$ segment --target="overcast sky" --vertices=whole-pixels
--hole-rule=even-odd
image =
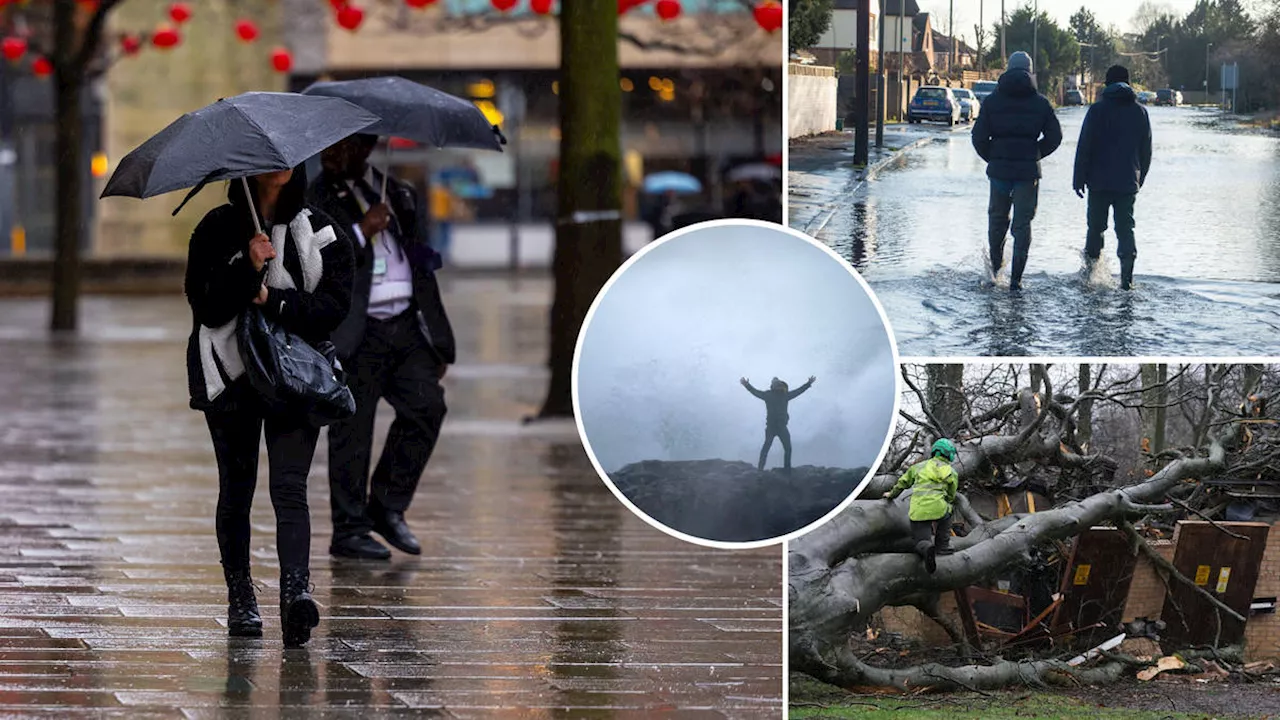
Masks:
[[[793,464],[851,468],[873,465],[891,421],[895,376],[888,336],[869,297],[841,263],[809,243],[779,231],[752,227],[710,229],[665,242],[638,260],[609,289],[585,331],[578,380],[583,424],[590,444],[606,472],[640,460],[727,459],[755,462],[764,436],[765,406],[738,383],[746,375],[755,387],[765,389],[776,374],[794,389],[816,374],[817,384],[790,404]],[[770,467],[782,465],[782,450],[775,441]]]
[[[1130,31],[1134,14],[1141,3],[1137,0],[1039,0],[1039,7],[1062,26],[1066,27],[1070,17],[1082,6],[1091,10],[1103,26],[1115,25],[1123,32]],[[963,36],[971,45],[974,37],[973,27],[979,22],[980,0],[954,0],[955,35]],[[933,18],[932,27],[944,34],[948,33],[948,11],[952,4],[952,0],[916,0],[923,12],[929,12]],[[988,28],[998,21],[1000,10],[1000,0],[981,0],[983,22]],[[1183,16],[1195,7],[1195,0],[1162,0],[1158,3],[1163,5],[1179,16]],[[1021,0],[1005,0],[1005,11],[1010,14],[1020,6],[1030,4]]]

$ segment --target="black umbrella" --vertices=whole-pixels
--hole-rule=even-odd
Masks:
[[[310,97],[293,93],[251,92],[222,100],[182,116],[124,157],[108,182],[101,197],[118,196],[145,198],[194,186],[177,210],[207,183],[293,168],[327,147],[378,122],[378,117],[351,103],[333,97]]]
[[[382,120],[364,131],[368,134],[396,136],[433,145],[438,148],[455,147],[501,151],[506,140],[496,125],[492,125],[474,103],[450,94],[395,75],[354,80],[318,82],[303,90],[303,94],[343,98],[379,116]],[[381,193],[385,196],[386,172]]]
[[[398,136],[439,147],[459,147],[501,151],[505,139],[499,131],[472,102],[395,75],[346,81],[318,82],[303,90],[303,94],[335,97],[349,101],[379,116],[382,121],[364,131],[369,134]]]

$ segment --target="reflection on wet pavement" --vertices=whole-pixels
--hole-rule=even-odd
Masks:
[[[1085,108],[1059,110],[1065,141],[1044,163],[1024,299],[1010,298],[1006,286],[983,283],[988,265],[986,242],[988,187],[984,165],[972,149],[969,130],[938,134],[935,141],[907,153],[900,167],[884,171],[854,197],[834,193],[826,205],[837,208],[818,236],[859,269],[883,303],[903,355],[1274,355],[1280,309],[1280,138],[1219,127],[1216,113],[1196,108],[1149,108],[1155,141],[1153,167],[1136,205],[1137,291],[1131,294],[1116,289],[1115,233],[1106,234],[1107,277],[1087,281],[1080,276],[1085,230],[1085,204],[1071,189],[1072,164]]]
[[[255,502],[253,554],[266,631],[262,641],[225,637],[225,597],[213,531],[216,473],[203,419],[186,407],[184,348],[189,316],[182,298],[85,301],[81,340],[53,340],[44,334],[47,305],[40,301],[0,301],[0,404],[6,421],[0,435],[0,716],[117,717],[547,717],[576,711],[593,717],[700,711],[707,717],[777,717],[781,703],[781,560],[778,548],[727,553],[670,539],[629,514],[594,475],[570,422],[521,427],[518,420],[541,401],[548,281],[455,280],[446,290],[465,360],[445,381],[451,416],[408,519],[421,540],[424,554],[371,565],[328,558],[328,499],[323,438],[312,473],[313,578],[324,619],[307,649],[285,653],[279,639],[274,519],[264,491]],[[379,416],[379,442],[391,417],[386,406]]]

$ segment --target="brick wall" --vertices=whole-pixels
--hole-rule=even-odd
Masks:
[[[1274,614],[1250,616],[1246,625],[1245,639],[1246,647],[1246,657],[1249,661],[1264,659],[1280,659],[1280,615]],[[1258,580],[1252,597],[1280,597],[1280,524],[1273,524],[1268,536],[1267,547],[1263,557]]]
[[[1121,621],[1126,622],[1139,618],[1157,619],[1160,615],[1165,601],[1166,590],[1164,582],[1151,561],[1144,555],[1139,555],[1136,562],[1127,600]],[[1167,539],[1149,543],[1164,559],[1172,561],[1175,548],[1175,543]]]
[[[837,111],[837,81],[833,67],[802,65],[791,63],[788,67],[788,138],[802,137],[835,130]]]

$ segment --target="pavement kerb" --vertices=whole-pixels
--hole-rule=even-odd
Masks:
[[[929,136],[912,141],[860,171],[854,171],[848,184],[839,190],[838,194],[844,195],[856,192],[869,180],[873,179],[884,168],[901,159],[906,152],[929,143],[940,140],[946,136]],[[829,209],[821,213],[799,230],[813,237],[822,230],[836,211],[837,206],[833,204]]]

